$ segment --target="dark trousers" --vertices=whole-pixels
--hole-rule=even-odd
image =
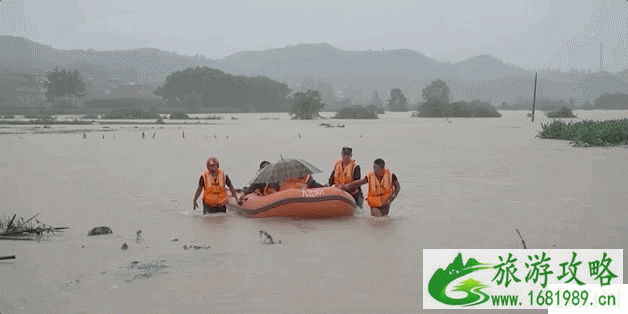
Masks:
[[[207,204],[203,203],[203,212],[204,214],[213,213],[226,212],[226,206],[218,207],[214,207]]]
[[[357,193],[352,195],[355,201],[356,201],[356,205],[361,208],[363,208],[364,198],[363,194],[361,192],[357,192]]]

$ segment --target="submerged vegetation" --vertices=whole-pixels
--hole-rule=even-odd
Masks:
[[[177,119],[181,120],[186,119],[190,119],[190,118],[186,113],[179,111],[174,111],[169,117],[169,119]]]
[[[558,120],[545,124],[541,123],[542,131],[536,136],[541,138],[552,139],[570,140],[572,145],[578,147],[601,146],[628,145],[628,118],[617,120],[595,121],[588,120],[577,122],[571,121],[568,123]]]
[[[321,118],[319,112],[326,106],[322,101],[322,94],[318,91],[309,90],[306,92],[297,92],[294,96],[294,102],[290,111],[291,119],[310,119]]]
[[[104,116],[103,119],[159,119],[162,117],[157,114],[144,112],[142,109],[136,108],[131,109],[124,109],[114,110],[110,113]]]
[[[360,106],[353,106],[351,107],[346,107],[339,110],[333,118],[336,119],[378,119],[378,115],[374,110],[370,110],[366,107]]]
[[[552,118],[575,118],[577,117],[573,114],[572,110],[566,107],[562,107],[560,110],[554,111],[547,113],[547,117]]]
[[[214,120],[222,120],[223,118],[224,117],[214,114],[212,115],[210,115],[203,118],[199,118],[199,119]]]
[[[482,118],[491,117],[500,117],[502,116],[496,109],[487,102],[482,102],[478,100],[467,102],[461,101],[448,104],[437,98],[432,98],[432,99],[420,105],[418,109],[418,113],[412,115],[412,117],[478,117]]]

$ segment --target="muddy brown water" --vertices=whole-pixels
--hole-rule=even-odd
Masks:
[[[410,313],[422,312],[422,248],[521,249],[518,228],[529,248],[585,248],[627,249],[628,148],[573,148],[566,141],[535,139],[541,124],[552,120],[538,116],[533,124],[522,112],[505,112],[501,119],[410,119],[410,113],[389,113],[376,120],[291,121],[284,113],[279,120],[259,120],[268,114],[238,114],[239,120],[208,121],[208,125],[120,125],[60,126],[37,130],[30,126],[13,126],[0,130],[0,213],[25,217],[39,213],[38,219],[50,225],[72,229],[40,241],[0,241],[0,255],[17,255],[16,260],[0,262],[0,313],[166,313],[247,312],[302,313],[311,312]],[[232,212],[210,216],[192,210],[192,199],[207,156],[216,156],[236,187],[245,186],[263,159],[303,158],[324,171],[313,178],[325,183],[342,146],[351,146],[364,175],[380,157],[400,180],[402,190],[386,218],[372,218],[364,208],[355,217],[333,220],[246,219]],[[580,119],[612,119],[628,117],[628,111],[575,111]],[[112,235],[87,236],[88,231],[97,226],[111,226]],[[265,230],[282,244],[264,245],[258,230]],[[326,128],[318,125],[324,122],[345,124],[345,128]],[[184,245],[211,248],[184,250]],[[136,231],[141,230],[141,242],[136,242]],[[130,248],[119,249],[124,241]]]

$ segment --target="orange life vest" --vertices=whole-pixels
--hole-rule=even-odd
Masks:
[[[203,203],[215,207],[219,207],[224,206],[227,202],[227,194],[225,186],[226,177],[224,173],[221,169],[217,169],[218,172],[216,180],[207,169],[203,171],[202,175],[204,182],[204,186]]]
[[[382,179],[378,181],[376,174],[373,172],[369,172],[367,176],[369,189],[367,199],[368,204],[372,208],[378,208],[382,207],[385,202],[391,197],[392,193],[392,176],[388,168],[383,167],[383,171],[384,171]]]
[[[310,174],[305,176],[293,178],[290,178],[282,181],[280,188],[280,192],[288,189],[299,189],[306,188],[308,187],[307,183],[310,178]]]
[[[335,165],[334,170],[334,175],[333,184],[339,185],[340,184],[347,184],[355,180],[353,178],[353,173],[356,165],[355,160],[351,159],[347,166],[343,167],[342,160],[338,160]]]

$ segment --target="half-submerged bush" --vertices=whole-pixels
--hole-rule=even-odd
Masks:
[[[216,120],[222,120],[223,118],[224,117],[214,114],[207,116],[203,118],[200,119]]]
[[[346,107],[339,110],[333,118],[336,119],[378,119],[377,113],[366,108],[362,106],[353,106],[351,107]]]
[[[377,114],[385,114],[385,112],[384,108],[378,106],[374,104],[371,104],[367,106],[366,105],[366,109]]]
[[[585,104],[584,104],[579,108],[582,110],[594,110],[594,106],[590,103],[589,102],[585,102]]]
[[[562,107],[560,110],[554,111],[547,113],[547,117],[552,118],[573,118],[577,117],[573,114],[572,110],[566,107]]]
[[[161,117],[157,114],[144,112],[142,109],[136,108],[131,109],[122,109],[114,110],[110,113],[104,116],[103,119],[160,119]]]
[[[576,122],[570,121],[568,124],[560,120],[555,120],[551,123],[541,124],[542,129],[536,137],[552,139],[570,140],[572,145],[581,147],[598,146],[628,145],[628,119],[625,118],[620,120],[614,120],[596,121],[588,120]]]
[[[90,115],[86,115],[81,118],[82,119],[89,119],[93,120],[101,118],[97,115],[91,114]]]
[[[423,103],[419,106],[417,114],[413,114],[412,117],[479,117],[483,118],[488,117],[500,117],[502,116],[496,109],[487,102],[481,102],[477,100],[470,102],[456,102],[449,104],[441,103],[437,98]]]
[[[169,119],[176,119],[181,120],[186,119],[190,119],[190,118],[186,113],[177,111],[178,112],[174,112],[170,115]]]

